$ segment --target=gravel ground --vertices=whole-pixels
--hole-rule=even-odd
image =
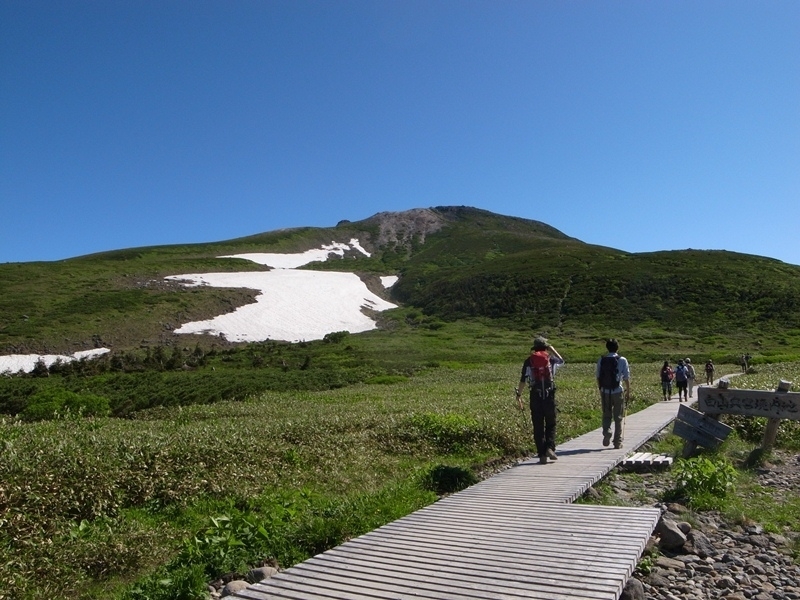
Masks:
[[[651,547],[658,547],[658,552],[645,554],[650,557],[648,569],[638,570],[629,582],[621,599],[676,600],[724,599],[729,600],[800,600],[800,562],[792,556],[800,544],[800,532],[787,528],[779,532],[766,532],[758,522],[733,523],[716,511],[694,512],[679,503],[662,503],[663,493],[673,487],[672,475],[669,470],[629,476],[617,469],[606,478],[619,502],[629,505],[655,506],[663,510],[662,522],[651,540]],[[800,455],[775,451],[773,461],[754,471],[758,482],[765,492],[778,501],[796,497],[800,492]],[[664,543],[676,529],[686,536],[683,544],[677,539],[665,547]],[[673,524],[672,532],[661,526],[666,523]]]

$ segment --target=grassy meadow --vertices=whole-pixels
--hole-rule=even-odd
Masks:
[[[514,407],[513,388],[519,378],[519,361],[480,365],[455,364],[428,369],[412,377],[382,377],[372,383],[325,391],[267,393],[240,401],[144,410],[127,419],[66,417],[33,423],[6,420],[0,427],[0,439],[4,448],[0,468],[3,529],[0,540],[1,587],[6,597],[173,598],[203,589],[200,583],[270,558],[285,567],[435,500],[438,493],[448,491],[448,477],[470,481],[488,467],[531,452],[530,421]],[[567,364],[559,373],[560,439],[566,439],[600,426],[590,363]],[[641,407],[659,399],[656,385],[637,386],[635,405]],[[640,366],[654,372],[656,365]]]
[[[235,401],[146,409],[124,418],[84,418],[68,414],[54,420],[28,423],[7,419],[0,426],[0,441],[4,449],[0,463],[0,566],[0,598],[202,598],[207,580],[269,562],[286,567],[432,502],[440,495],[477,481],[486,471],[531,453],[530,419],[516,408],[513,394],[522,358],[477,364],[452,361],[422,369],[412,376],[384,375],[352,386],[320,391],[268,392]],[[569,362],[558,374],[559,441],[599,427],[600,415],[591,362]],[[659,400],[658,363],[633,363],[633,412]],[[784,379],[800,375],[800,366],[794,365],[759,375],[769,387],[779,372]],[[781,442],[798,443],[796,433],[789,432]],[[720,365],[718,373],[737,371],[734,365]]]

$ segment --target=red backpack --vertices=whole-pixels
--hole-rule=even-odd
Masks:
[[[549,354],[545,351],[539,351],[531,352],[530,360],[532,379],[537,382],[551,380],[550,359]]]

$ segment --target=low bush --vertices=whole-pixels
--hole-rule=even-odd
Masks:
[[[672,491],[672,497],[685,497],[692,506],[699,509],[719,508],[730,488],[734,485],[737,475],[737,471],[727,459],[721,457],[711,458],[701,456],[689,459],[679,459],[676,464],[674,470],[675,487]]]
[[[106,416],[111,412],[108,398],[94,394],[73,392],[62,388],[43,388],[32,395],[21,416],[27,421],[36,421],[47,420],[70,414],[78,416]]]
[[[478,477],[470,470],[462,467],[443,465],[436,465],[424,474],[422,481],[423,487],[440,495],[454,493],[462,490],[479,482]]]

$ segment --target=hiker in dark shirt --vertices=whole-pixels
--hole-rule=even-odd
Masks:
[[[557,460],[555,449],[556,419],[555,386],[553,380],[555,372],[565,362],[553,346],[548,344],[547,340],[541,337],[536,337],[530,354],[523,363],[519,386],[516,391],[516,399],[520,409],[524,410],[521,397],[527,382],[530,388],[530,408],[535,442],[538,456],[541,464],[547,464],[548,460]]]
[[[706,380],[707,385],[713,384],[715,368],[712,359],[708,359],[705,366]]]
[[[622,448],[625,407],[630,397],[630,373],[628,360],[617,353],[619,346],[617,341],[613,338],[606,341],[607,354],[601,357],[596,364],[596,377],[601,397],[602,414],[603,446],[608,446],[612,437],[611,428],[612,420],[614,424],[614,448]]]
[[[668,401],[672,394],[672,381],[674,377],[674,373],[670,366],[668,361],[665,360],[660,372],[660,376],[664,401]]]
[[[683,360],[680,359],[675,369],[675,382],[680,402],[688,401],[687,386],[688,388],[688,373]]]

